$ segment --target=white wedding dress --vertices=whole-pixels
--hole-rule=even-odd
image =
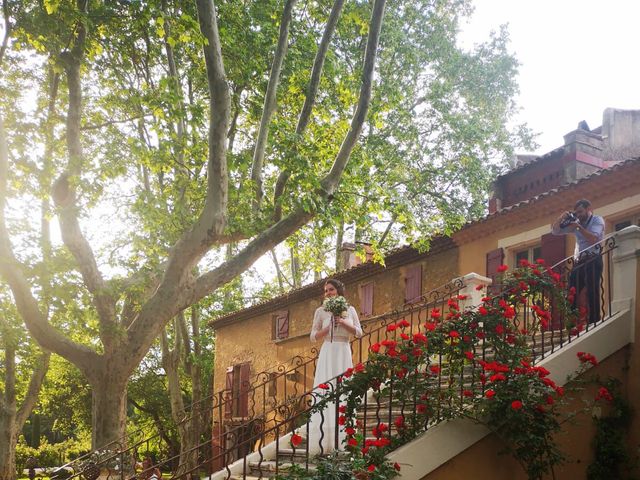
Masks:
[[[348,369],[353,367],[352,355],[350,343],[351,334],[343,326],[339,325],[333,329],[333,337],[330,333],[324,337],[317,362],[314,379],[314,385],[316,393],[321,393],[326,391],[316,387],[320,384],[327,383]],[[335,404],[331,404],[321,413],[317,412],[312,415],[309,424],[309,434],[308,438],[309,450],[311,454],[320,454],[320,444],[322,444],[322,453],[327,453],[335,449],[335,441],[336,411]],[[310,338],[312,342],[316,342],[316,336],[318,332],[329,325],[332,320],[332,314],[328,312],[321,305],[315,312]],[[362,330],[357,312],[353,306],[349,306],[347,310],[347,319],[351,325],[355,327],[355,337],[362,337]],[[340,427],[338,445],[341,446],[345,436],[344,431]],[[333,385],[332,389],[336,389],[334,380]],[[322,435],[320,430],[322,424]]]

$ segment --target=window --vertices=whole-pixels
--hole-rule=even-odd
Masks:
[[[619,231],[623,229],[632,225],[636,225],[640,226],[640,214],[636,214],[628,215],[628,216],[617,219],[612,222],[614,225],[614,231]]]
[[[519,266],[521,260],[526,260],[531,263],[534,263],[537,259],[542,258],[542,249],[541,245],[537,245],[517,250],[515,253],[514,263],[514,267]]]
[[[272,340],[281,340],[285,339],[289,337],[289,311],[279,311],[272,315]]]
[[[366,317],[373,315],[373,295],[374,283],[370,282],[365,284],[361,285],[360,290],[360,297],[361,301],[360,308],[360,312],[361,316]]]

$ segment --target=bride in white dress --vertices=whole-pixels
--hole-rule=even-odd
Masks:
[[[344,316],[334,316],[321,306],[315,312],[310,337],[312,342],[323,341],[317,362],[314,379],[315,387],[334,378],[353,366],[350,342],[351,336],[362,337],[362,331],[357,312],[353,306],[349,306]],[[323,453],[327,453],[335,449],[335,439],[336,411],[335,404],[331,404],[322,412],[324,419],[323,421],[320,412],[314,413],[310,419],[309,432],[309,451],[314,454],[320,453],[320,427],[322,423],[322,447]],[[324,285],[324,297],[329,298],[339,295],[344,296],[344,284],[336,279],[327,279]],[[344,431],[340,427],[338,445],[340,447],[345,436]],[[316,393],[325,391],[316,388]],[[331,388],[335,388],[335,382]]]

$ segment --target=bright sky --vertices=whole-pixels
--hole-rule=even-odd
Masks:
[[[606,2],[594,0],[475,0],[476,10],[469,24],[464,26],[462,37],[464,44],[470,45],[487,37],[490,30],[497,30],[499,25],[508,23],[511,40],[511,49],[521,63],[519,80],[521,113],[519,120],[526,122],[533,131],[540,133],[537,142],[541,145],[536,153],[543,154],[563,144],[563,135],[576,128],[579,120],[586,120],[591,129],[602,125],[602,114],[605,108],[640,109],[640,73],[638,23],[640,16],[640,0],[610,0]]]

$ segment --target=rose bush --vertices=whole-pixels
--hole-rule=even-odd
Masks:
[[[385,459],[388,453],[419,435],[428,427],[442,420],[465,417],[485,425],[503,440],[505,447],[523,467],[530,479],[540,479],[565,459],[554,441],[554,434],[560,430],[561,420],[559,406],[563,403],[564,389],[551,380],[549,371],[535,364],[535,356],[543,351],[545,338],[554,339],[560,333],[579,334],[562,277],[539,261],[534,264],[524,262],[511,275],[505,265],[500,268],[501,294],[483,298],[481,305],[464,310],[459,305],[467,297],[459,296],[449,299],[445,308],[431,309],[427,318],[418,331],[409,331],[410,323],[402,320],[387,327],[387,338],[371,346],[368,361],[348,370],[335,381],[324,385],[328,388],[311,412],[325,408],[329,402],[340,402],[338,422],[346,431],[345,448],[364,468],[358,469],[359,478],[391,478],[400,466],[391,464]],[[400,411],[364,431],[356,416],[367,398],[390,399]],[[598,363],[594,356],[580,351],[582,370]]]

